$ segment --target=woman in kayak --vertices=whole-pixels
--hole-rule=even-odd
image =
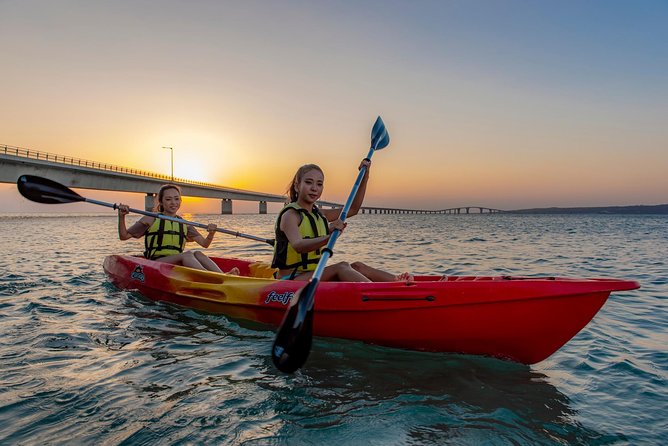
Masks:
[[[145,237],[145,250],[144,255],[147,259],[199,269],[218,272],[223,272],[210,258],[200,251],[184,251],[186,242],[194,241],[204,248],[209,247],[214,237],[217,227],[214,223],[207,226],[207,238],[203,237],[193,226],[158,218],[147,216],[143,216],[129,228],[126,228],[125,216],[129,213],[129,206],[119,203],[118,210],[118,230],[120,240]],[[161,187],[156,198],[156,206],[154,211],[169,217],[182,218],[176,214],[181,205],[181,192],[179,186],[172,184],[166,184]],[[239,274],[238,268],[234,268],[227,274]]]
[[[321,168],[313,164],[307,164],[298,169],[289,187],[288,193],[291,202],[285,206],[278,215],[275,227],[276,240],[272,267],[279,269],[277,278],[289,280],[308,280],[315,270],[321,255],[321,250],[328,242],[332,231],[336,229],[343,231],[347,224],[340,219],[341,209],[319,209],[316,205],[324,189],[324,174]],[[396,275],[373,268],[361,262],[339,262],[325,268],[321,277],[323,281],[369,282],[412,281],[413,277],[407,273]],[[368,167],[349,210],[348,217],[356,216],[363,201],[369,174],[370,160],[364,159],[360,165]]]

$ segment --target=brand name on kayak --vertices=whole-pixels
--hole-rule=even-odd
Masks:
[[[294,292],[290,291],[282,293],[278,293],[272,290],[266,297],[265,304],[273,302],[279,302],[284,305],[288,304],[294,295]]]

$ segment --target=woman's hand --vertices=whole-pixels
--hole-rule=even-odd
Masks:
[[[364,165],[367,169],[367,173],[370,168],[371,162],[371,160],[367,158],[364,158],[361,162],[359,166],[358,170],[361,170]]]
[[[117,205],[118,213],[118,232],[120,240],[126,240],[132,237],[132,234],[129,233],[126,227],[125,216],[129,213],[129,209],[128,205],[122,204]]]
[[[347,224],[348,223],[342,222],[340,218],[336,218],[338,219],[329,222],[329,229],[330,233],[337,229],[342,232],[346,228]]]
[[[195,231],[195,233],[198,235],[192,239],[198,243],[198,244],[204,248],[208,248],[212,242],[214,238],[217,228],[216,224],[211,223],[207,225],[206,229],[208,233],[205,239],[199,232]]]

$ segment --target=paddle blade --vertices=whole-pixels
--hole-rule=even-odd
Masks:
[[[313,325],[313,308],[314,296],[319,280],[312,280],[303,288],[296,293],[277,332],[272,349],[272,359],[276,367],[284,373],[292,373],[303,366],[307,359],[311,349]]]
[[[85,201],[85,198],[63,185],[54,181],[41,177],[29,175],[21,175],[17,181],[17,186],[20,193],[26,198],[32,201],[45,204],[60,204]]]
[[[371,147],[375,150],[380,150],[386,147],[390,143],[389,134],[386,129],[381,117],[379,116],[374,124],[372,128],[371,137]]]

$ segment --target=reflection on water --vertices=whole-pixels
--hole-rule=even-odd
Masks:
[[[550,383],[549,377],[524,365],[481,357],[403,351],[340,340],[316,340],[306,368],[293,377],[282,375],[274,369],[267,354],[273,339],[271,331],[248,328],[235,322],[166,305],[143,301],[152,311],[132,306],[128,308],[135,319],[133,323],[134,338],[150,337],[155,347],[151,353],[156,362],[153,366],[154,371],[181,363],[190,378],[187,385],[166,385],[164,376],[158,376],[162,383],[141,387],[146,398],[185,402],[214,390],[223,392],[228,397],[218,409],[228,417],[232,406],[239,415],[232,417],[263,438],[283,439],[310,444],[359,444],[373,439],[379,444],[441,444],[446,441],[464,444],[504,441],[522,444],[539,444],[553,441],[570,444],[600,440],[605,436],[580,424],[568,398]],[[224,359],[216,369],[193,369],[193,363],[207,357]],[[221,354],[210,349],[216,345],[223,346],[235,344],[234,351]],[[195,417],[204,416],[189,404],[181,410]],[[240,396],[240,388],[253,388],[253,395]],[[230,423],[229,428],[236,433],[240,428]],[[262,420],[269,412],[272,416],[268,422]],[[145,431],[138,438],[150,438]],[[156,315],[162,323],[156,327]],[[213,423],[206,414],[206,424]]]
[[[572,443],[577,440],[601,438],[600,434],[582,427],[575,418],[567,397],[550,384],[548,377],[525,366],[492,359],[466,356],[408,352],[343,341],[321,341],[317,342],[307,367],[285,397],[285,404],[293,404],[286,428],[291,436],[298,433],[291,425],[310,430],[308,438],[326,443],[341,441],[345,444],[358,444],[372,437],[380,444],[404,443],[415,444],[439,444],[456,441],[466,444],[504,440],[510,443],[536,444],[550,440]],[[294,394],[298,385],[300,390],[298,399]]]

